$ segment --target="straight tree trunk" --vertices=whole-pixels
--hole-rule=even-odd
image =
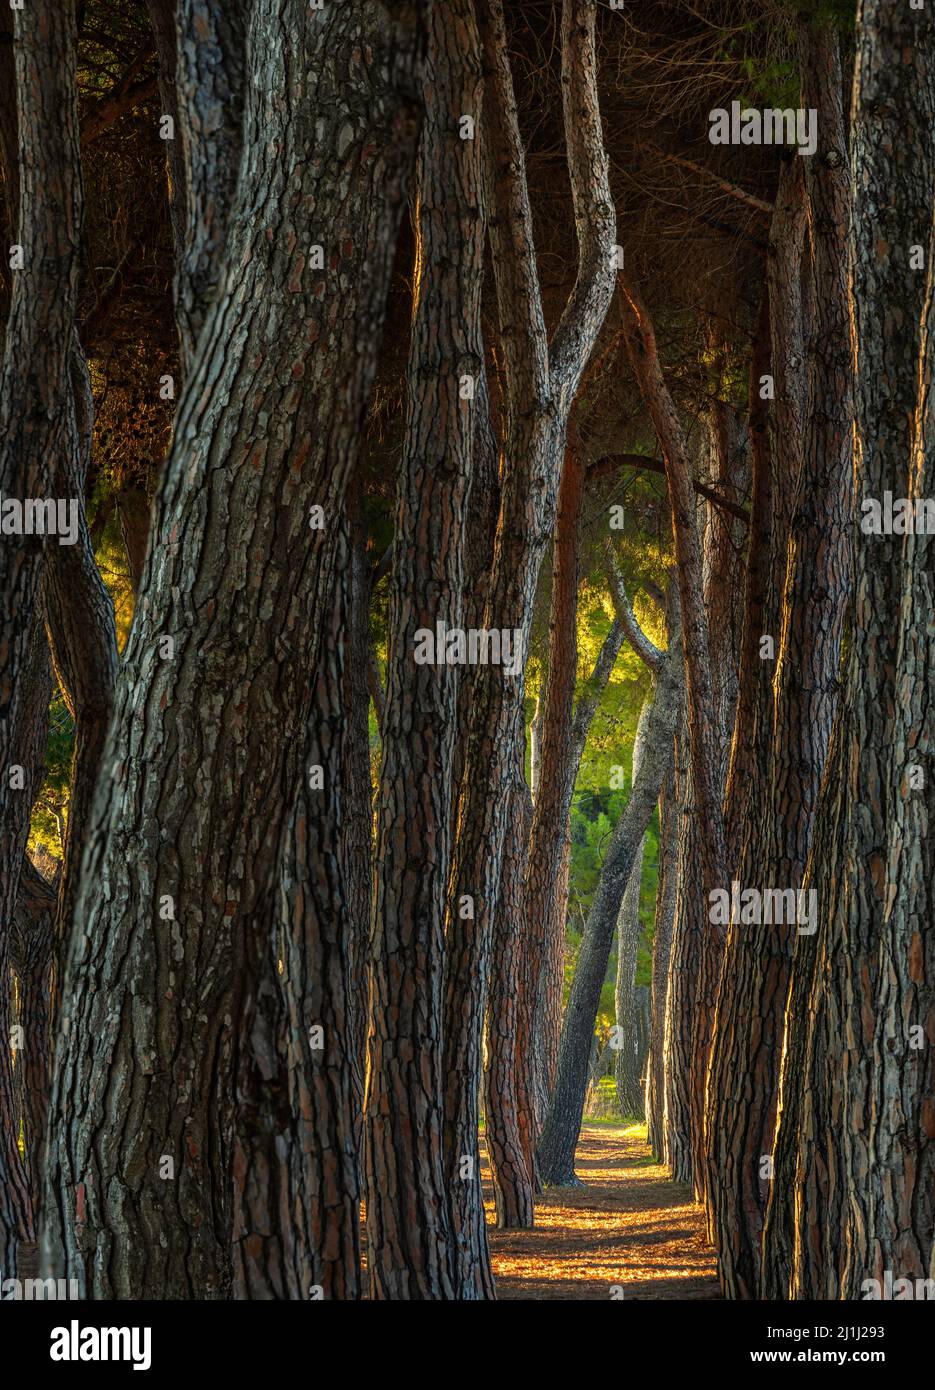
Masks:
[[[537,979],[535,1048],[537,1125],[541,1129],[554,1083],[564,980],[564,949],[569,847],[568,820],[578,765],[572,758],[572,729],[577,668],[577,603],[579,579],[580,529],[586,471],[579,450],[571,443],[566,449],[559,492],[553,549],[548,662],[543,703],[538,718],[536,794],[528,851],[525,894],[526,938],[532,978]]]
[[[930,822],[931,816],[931,566],[924,538],[868,534],[855,528],[855,602],[846,687],[815,832],[808,879],[818,893],[819,934],[797,943],[782,1070],[775,1180],[766,1225],[764,1286],[795,1297],[850,1298],[866,1296],[866,1279],[927,1277],[932,1264],[933,1209],[932,1064],[923,1040],[933,1027]],[[851,266],[859,514],[886,491],[911,498],[932,495],[932,403],[927,379],[935,338],[931,224],[919,231],[919,208],[930,207],[935,191],[935,161],[929,136],[935,116],[935,72],[915,14],[865,0],[860,8],[853,111],[852,170],[856,201]],[[925,247],[927,275],[907,273],[905,245]],[[793,1205],[784,1196],[793,1181],[797,1195]]]
[[[660,843],[658,884],[654,919],[650,1005],[649,1057],[645,1095],[645,1108],[647,1123],[647,1139],[658,1162],[669,1163],[665,1124],[667,1073],[665,1058],[665,1021],[675,907],[677,836],[677,818],[674,805],[674,767],[668,774],[659,802]]]
[[[75,320],[81,215],[81,172],[75,77],[75,17],[73,0],[37,0],[13,14],[19,153],[18,168],[5,168],[6,187],[17,184],[15,245],[22,248],[23,268],[14,271],[0,383],[0,494],[23,501],[51,497],[53,477],[69,443],[70,361]],[[4,595],[0,640],[0,920],[0,1037],[8,1039],[9,926],[15,909],[22,850],[14,801],[20,795],[10,768],[24,765],[16,747],[17,713],[41,577],[43,544],[36,536],[4,536],[0,548],[0,591]],[[18,1149],[0,1136],[0,1277],[15,1277],[17,1239],[31,1230],[32,1218],[26,1180]],[[13,1094],[10,1051],[5,1041],[0,1050],[0,1102]]]
[[[521,971],[523,902],[525,865],[531,819],[530,797],[524,774],[523,759],[517,749],[507,841],[505,846],[500,909],[495,917],[486,1029],[485,1107],[487,1149],[491,1172],[497,1226],[502,1229],[532,1229],[534,1222],[534,1168],[520,1126],[518,1089],[527,1077],[517,1053],[519,1003]]]
[[[638,950],[642,932],[640,913],[640,896],[645,843],[645,834],[637,850],[621,904],[617,922],[617,959],[615,985],[615,1021],[617,1036],[614,1076],[620,1114],[643,1117],[643,1098],[640,1087],[637,1031],[636,974]],[[650,701],[643,702],[633,746],[631,786],[636,780],[645,742],[651,706]]]
[[[842,632],[850,588],[851,519],[853,502],[851,359],[847,273],[850,196],[837,34],[829,27],[806,28],[802,43],[803,102],[819,110],[820,148],[805,174],[812,247],[816,330],[810,351],[809,389],[802,464],[796,492],[782,606],[782,627],[774,685],[775,708],[770,771],[770,808],[760,864],[745,864],[745,886],[784,890],[801,888],[837,702]],[[719,1005],[708,1088],[708,1148],[711,1229],[718,1243],[722,1286],[731,1297],[756,1297],[763,1214],[767,1199],[783,1030],[796,924],[745,926],[732,923],[729,949],[735,956]]]
[[[372,1298],[430,1300],[455,1296],[442,1149],[442,996],[446,891],[450,874],[459,670],[436,651],[436,664],[419,664],[415,656],[423,633],[462,625],[465,530],[475,432],[473,389],[465,398],[464,381],[475,384],[484,370],[480,312],[484,233],[480,141],[459,139],[461,114],[481,119],[480,45],[470,0],[436,4],[431,17],[426,75],[427,105],[417,183],[415,304],[408,374],[408,410],[396,519],[378,827],[378,873],[374,921],[366,1118],[368,1263]]]

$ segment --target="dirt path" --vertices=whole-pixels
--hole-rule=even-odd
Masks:
[[[622,1285],[624,1299],[718,1299],[714,1253],[705,1243],[702,1211],[692,1203],[690,1189],[667,1181],[666,1170],[654,1162],[641,1127],[584,1126],[577,1153],[577,1171],[587,1187],[547,1191],[536,1203],[536,1229],[530,1232],[501,1231],[488,1227],[499,1299],[572,1300],[610,1299],[612,1286]],[[494,1219],[485,1155],[484,1176],[489,1221]]]

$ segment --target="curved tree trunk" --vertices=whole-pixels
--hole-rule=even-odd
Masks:
[[[308,685],[334,601],[328,568],[369,393],[398,220],[414,154],[418,22],[409,10],[393,23],[381,5],[352,2],[318,15],[298,0],[256,0],[250,43],[261,48],[266,81],[247,86],[243,161],[224,265],[180,404],[173,448],[154,509],[153,543],[126,653],[92,825],[64,985],[52,1100],[52,1132],[43,1244],[48,1273],[78,1278],[84,1296],[224,1298],[232,1288],[233,1033],[249,1040],[253,1023],[245,1014],[270,947],[270,930],[257,930],[278,880],[280,829],[294,793],[294,748],[304,748]],[[323,508],[325,532],[309,530],[312,505]],[[327,248],[321,268],[308,250],[317,243]]]
[[[493,185],[491,235],[504,355],[507,399],[501,508],[485,618],[486,628],[507,628],[518,638],[517,659],[524,666],[540,563],[553,526],[568,414],[613,294],[615,220],[598,106],[593,0],[564,0],[562,15],[563,111],[579,253],[579,278],[550,344],[546,340],[532,237],[531,216],[500,0],[484,0],[479,9],[488,76],[484,107]],[[478,1154],[478,1098],[491,940],[500,887],[512,752],[524,729],[524,671],[488,665],[477,668],[466,772],[450,891],[445,970],[445,1167],[454,1246],[456,1295],[465,1299],[487,1298],[492,1292]]]

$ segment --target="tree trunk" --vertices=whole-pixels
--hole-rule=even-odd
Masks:
[[[23,269],[14,271],[0,386],[0,496],[21,500],[49,498],[60,459],[69,446],[70,366],[75,316],[81,215],[81,173],[75,80],[75,18],[72,0],[37,0],[13,15],[20,167],[5,169],[6,187],[18,184],[16,245],[22,247]],[[33,624],[43,558],[43,542],[36,536],[20,535],[0,543],[0,591],[4,596],[0,633],[0,855],[0,1026],[0,1104],[13,1095],[8,1018],[9,927],[15,907],[23,851],[14,801],[24,793],[16,788],[10,766],[25,766],[16,746],[17,714]],[[0,1277],[14,1277],[18,1233],[32,1233],[32,1217],[23,1167],[15,1143],[11,1152],[0,1133]]]
[[[622,901],[617,923],[617,961],[615,985],[615,1023],[617,1031],[614,1075],[620,1115],[643,1117],[643,1098],[640,1088],[637,1028],[636,987],[635,982],[638,950],[642,934],[640,914],[640,899],[645,840],[645,835],[638,847]],[[646,700],[642,706],[633,746],[631,786],[636,781],[643,752],[652,702]]]
[[[659,870],[653,934],[652,973],[650,991],[650,1022],[649,1055],[645,1101],[647,1124],[647,1139],[658,1162],[669,1163],[665,1116],[666,1112],[667,1072],[665,1053],[665,1023],[676,896],[677,844],[678,820],[674,803],[675,773],[674,767],[668,774],[659,802]]]
[[[770,771],[770,807],[760,863],[743,863],[744,885],[783,890],[801,888],[837,701],[842,633],[849,592],[853,480],[851,368],[846,249],[850,217],[847,155],[837,34],[829,28],[807,29],[802,48],[803,102],[819,110],[820,148],[805,174],[813,255],[816,334],[810,349],[809,391],[802,464],[796,491],[782,606],[782,630],[774,685],[775,709]],[[733,925],[730,934],[731,969],[719,1005],[708,1090],[708,1154],[712,1228],[718,1243],[722,1284],[729,1297],[756,1297],[763,1213],[767,1197],[783,1029],[796,924]]]
[[[631,790],[630,799],[611,837],[602,871],[587,918],[563,1024],[555,1091],[538,1149],[541,1176],[546,1185],[577,1185],[574,1162],[586,1095],[591,1044],[618,913],[641,841],[672,758],[673,739],[680,712],[682,683],[680,642],[676,637],[659,666],[643,756]]]
[[[442,1039],[441,1016],[446,891],[450,872],[455,736],[457,725],[459,670],[436,651],[437,666],[415,661],[421,633],[462,624],[464,544],[475,428],[473,392],[465,399],[463,381],[477,382],[483,367],[480,315],[484,222],[479,215],[482,176],[479,141],[458,138],[461,113],[480,114],[480,52],[472,5],[463,0],[435,6],[430,24],[426,117],[420,158],[416,218],[415,304],[408,376],[408,415],[397,506],[378,833],[379,861],[373,945],[366,1142],[368,1165],[367,1222],[371,1296],[382,1299],[438,1299],[454,1295],[442,1152]]]
[[[507,842],[505,846],[500,908],[495,916],[490,987],[487,1012],[485,1090],[486,1136],[498,1228],[531,1229],[534,1223],[533,1189],[534,1171],[520,1126],[518,1090],[527,1075],[517,1054],[525,866],[531,818],[529,791],[525,781],[522,756],[516,756]]]
[[[539,567],[553,525],[568,414],[608,306],[613,287],[612,249],[616,228],[597,99],[594,0],[565,0],[562,15],[563,107],[579,254],[579,278],[553,337],[547,346],[532,238],[531,216],[500,0],[484,0],[479,9],[488,77],[484,108],[493,186],[491,236],[503,348],[507,399],[501,508],[484,626],[512,631],[518,665],[524,666]],[[445,1162],[455,1261],[456,1296],[469,1299],[490,1297],[492,1289],[479,1168],[477,1103],[492,931],[500,888],[512,752],[524,728],[524,675],[501,664],[480,666],[475,684],[465,780],[451,883],[445,969]]]
[[[257,0],[251,33],[261,47],[266,80],[247,87],[243,165],[218,287],[180,403],[174,443],[154,509],[153,545],[125,657],[93,820],[65,980],[53,1089],[44,1255],[49,1274],[77,1277],[84,1297],[225,1297],[232,1287],[234,1040],[250,1038],[254,1022],[243,1014],[270,948],[270,932],[257,929],[278,880],[280,828],[294,797],[294,748],[304,748],[308,687],[334,603],[329,570],[368,399],[398,220],[414,155],[418,21],[409,10],[393,23],[379,4],[348,3],[321,16],[299,1]],[[322,507],[324,531],[309,530],[312,505]],[[308,250],[319,243],[326,249],[321,268]]]
[[[917,535],[876,535],[855,531],[855,605],[845,695],[816,824],[808,879],[818,894],[819,935],[796,945],[790,1014],[783,1060],[776,1174],[766,1228],[764,1287],[786,1287],[789,1297],[866,1298],[865,1280],[927,1277],[932,1260],[935,1147],[931,1112],[932,1062],[923,1041],[935,1016],[931,919],[931,710],[931,564]],[[852,258],[852,318],[856,371],[856,470],[861,508],[884,497],[924,497],[935,488],[929,448],[933,409],[926,377],[935,339],[931,227],[925,233],[928,276],[906,273],[905,247],[916,235],[918,208],[932,205],[935,171],[930,133],[935,115],[935,73],[915,15],[865,0],[861,7],[854,103],[853,180],[856,202]],[[794,1181],[799,1195],[793,1210],[783,1198],[783,1184]]]
[[[544,1121],[555,1078],[564,980],[565,911],[567,896],[569,844],[568,817],[579,763],[572,758],[572,730],[577,664],[577,605],[579,578],[580,523],[583,503],[585,468],[578,449],[571,445],[566,449],[559,493],[553,550],[548,665],[543,702],[538,718],[536,792],[530,836],[525,889],[526,935],[532,978],[537,979],[535,1024],[536,1116],[538,1130]]]
[[[60,494],[75,497],[79,511],[78,541],[75,545],[49,547],[43,576],[42,596],[50,651],[58,683],[75,725],[75,739],[70,776],[71,791],[55,928],[55,994],[76,904],[83,851],[92,820],[95,788],[113,706],[118,656],[113,602],[97,568],[84,503],[93,432],[93,401],[87,364],[76,340],[71,365],[73,404],[71,412],[69,449],[57,472],[56,485]]]

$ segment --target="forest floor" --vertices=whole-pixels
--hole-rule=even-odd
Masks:
[[[578,1147],[575,1169],[585,1188],[548,1190],[537,1199],[534,1231],[500,1231],[487,1227],[499,1300],[608,1300],[612,1286],[622,1286],[625,1300],[689,1299],[704,1300],[720,1298],[713,1250],[706,1244],[702,1209],[693,1203],[690,1188],[670,1182],[665,1167],[656,1163],[645,1141],[645,1126],[584,1125]],[[494,1219],[485,1146],[482,1138],[485,1195],[489,1222]]]

